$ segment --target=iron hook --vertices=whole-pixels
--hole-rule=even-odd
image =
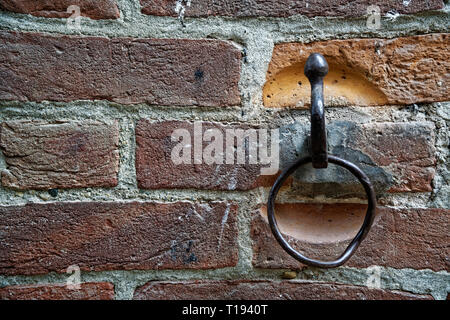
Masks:
[[[314,168],[327,168],[328,164],[327,143],[327,138],[325,121],[324,110],[323,83],[323,79],[328,73],[329,68],[326,59],[319,53],[312,53],[307,60],[304,69],[304,73],[310,82],[311,86],[311,144],[312,164]]]
[[[328,72],[328,65],[324,57],[318,53],[314,53],[309,56],[305,65],[304,72],[311,84],[311,155],[300,159],[283,170],[276,180],[269,193],[268,202],[268,219],[271,230],[274,236],[284,250],[297,260],[304,264],[317,267],[328,268],[337,267],[345,263],[353,254],[367,235],[370,229],[374,219],[376,211],[376,196],[371,182],[364,172],[354,164],[348,161],[332,155],[328,155],[327,151],[326,132],[324,110],[323,87],[323,79]],[[337,259],[329,261],[323,261],[309,258],[294,249],[282,235],[278,226],[275,215],[275,203],[278,192],[285,181],[300,167],[311,162],[314,168],[327,168],[329,162],[344,168],[354,175],[363,186],[367,196],[368,204],[365,217],[361,227],[356,235],[341,255]]]

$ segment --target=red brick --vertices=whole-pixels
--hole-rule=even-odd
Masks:
[[[236,216],[236,206],[226,202],[215,202],[194,204],[189,202],[162,203],[152,202],[90,202],[88,203],[66,203],[28,204],[24,206],[0,207],[0,274],[10,275],[19,274],[44,274],[52,271],[65,272],[70,265],[77,265],[84,271],[159,269],[203,269],[229,267],[236,265],[238,257]]]
[[[393,185],[388,191],[391,192],[421,192],[432,191],[432,182],[435,174],[436,158],[434,124],[427,122],[412,122],[408,123],[379,123],[365,124],[360,127],[358,131],[358,135],[354,137],[353,141],[354,147],[361,150],[371,158],[375,164],[391,172],[394,178]]]
[[[136,127],[136,166],[138,187],[148,189],[171,188],[192,188],[222,190],[246,190],[260,186],[271,186],[274,181],[274,175],[261,176],[261,164],[249,164],[248,160],[243,164],[236,164],[236,154],[235,158],[235,164],[225,164],[225,155],[223,158],[223,164],[207,164],[202,160],[202,164],[194,164],[194,124],[186,121],[171,121],[153,122],[146,120],[140,120]],[[190,164],[175,164],[171,158],[173,148],[181,142],[171,140],[171,136],[175,129],[186,129],[191,135],[191,159]],[[208,129],[218,129],[224,137],[223,152],[227,151],[225,139],[227,129],[253,129],[246,125],[225,125],[218,123],[200,122],[203,134]],[[203,142],[203,150],[211,142]]]
[[[80,289],[70,289],[64,284],[52,284],[30,285],[25,285],[9,286],[0,288],[0,300],[114,300],[114,288],[113,284],[106,282],[100,282],[98,283],[80,283]]]
[[[29,14],[36,16],[51,18],[66,18],[72,15],[71,13],[67,13],[67,8],[72,5],[80,7],[80,15],[94,19],[119,19],[120,13],[115,0],[32,0],[34,1],[26,0],[0,0],[0,8],[4,10],[20,13]]]
[[[305,282],[303,281],[254,281],[244,280],[222,281],[213,281],[196,280],[192,281],[177,282],[163,281],[151,281],[135,290],[134,299],[139,300],[320,300],[379,300],[383,299],[388,300],[432,299],[430,296],[420,295],[397,291],[391,291],[380,289],[370,289],[366,287],[338,284]]]
[[[2,173],[2,186],[18,189],[39,189],[62,188],[91,187],[112,187],[117,185],[117,176],[119,163],[118,138],[119,131],[117,121],[112,126],[93,121],[59,121],[54,123],[43,121],[9,121],[1,124],[0,130],[0,146],[4,154],[7,167]]]
[[[346,265],[353,267],[368,267],[372,265],[376,265],[396,268],[431,269],[435,271],[444,270],[450,270],[448,258],[450,253],[448,249],[449,209],[398,209],[379,207],[374,223],[367,237]],[[302,267],[301,263],[294,259],[282,249],[271,233],[269,225],[258,211],[254,213],[251,229],[251,237],[253,241],[253,266],[260,268],[286,268],[297,269]],[[348,213],[352,211],[358,215],[365,214],[365,206],[353,204],[293,204],[289,205],[277,205],[278,219],[285,219],[284,225],[288,224],[294,212],[308,211],[317,215],[317,224],[321,223],[319,214],[325,214],[336,210],[336,224],[345,224]],[[330,243],[305,240],[308,236],[307,231],[303,235],[288,236],[284,236],[293,247],[308,256],[330,260],[335,258],[343,252],[350,239]],[[353,228],[353,236],[359,228]]]
[[[285,17],[293,15],[305,15],[310,17],[319,16],[336,16],[353,17],[366,15],[368,6],[376,4],[380,7],[382,15],[390,10],[397,10],[399,13],[406,14],[435,9],[439,9],[443,8],[443,0],[437,0],[424,1],[414,0],[407,5],[403,5],[402,1],[390,0],[385,0],[374,2],[370,0],[311,0],[307,1],[299,0],[252,0],[251,2],[239,0],[200,0],[191,2],[190,6],[186,5],[187,1],[182,1],[185,7],[185,15],[189,17],[223,16],[240,17],[255,17],[262,16]],[[176,16],[175,5],[175,1],[169,0],[141,0],[143,14],[163,16]]]
[[[432,191],[432,183],[435,175],[436,169],[435,125],[431,122],[373,123],[360,124],[349,121],[338,120],[327,123],[328,141],[328,149],[330,153],[354,163],[368,176],[377,193],[396,192],[427,192]],[[362,185],[346,170],[335,165],[330,165],[328,169],[319,171],[304,166],[293,174],[292,192],[308,197],[325,196],[332,198],[359,197],[365,194]],[[310,131],[309,124],[296,124],[287,125],[279,129],[282,140],[280,144],[280,156],[282,160],[282,168],[302,157],[307,157],[310,153],[308,138]]]
[[[310,43],[281,43],[276,45],[273,51],[272,59],[269,65],[263,90],[264,105],[268,107],[307,107],[310,102],[310,85],[303,71],[305,62],[311,53],[318,52],[323,54],[329,65],[329,73],[324,79],[324,101],[326,106],[360,106],[406,104],[443,101],[447,101],[450,95],[450,73],[446,71],[450,69],[450,54],[448,48],[450,44],[450,36],[446,33],[440,33],[389,39],[356,39],[323,41]]]
[[[2,48],[0,55],[0,99],[7,100],[34,101],[51,100],[55,101],[92,100],[102,99],[124,104],[144,103],[163,105],[227,106],[240,104],[239,84],[241,51],[228,42],[215,40],[159,39],[142,39],[120,38],[111,39],[99,37],[57,36],[34,33],[23,33],[2,31],[0,35],[0,44]]]

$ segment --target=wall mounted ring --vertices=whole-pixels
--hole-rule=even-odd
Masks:
[[[270,190],[268,202],[268,219],[272,232],[279,243],[292,257],[305,264],[312,266],[326,268],[330,268],[339,266],[345,263],[352,255],[366,236],[372,224],[375,215],[376,205],[376,196],[370,181],[363,171],[350,162],[335,156],[328,155],[328,161],[344,168],[351,172],[358,180],[362,184],[367,195],[368,202],[368,206],[363,223],[357,234],[347,247],[342,255],[333,261],[322,261],[306,257],[292,248],[288,242],[283,237],[279,229],[275,216],[275,200],[280,188],[288,177],[296,171],[299,167],[312,162],[312,157],[306,157],[297,161],[282,172]]]
[[[268,205],[268,219],[272,232],[279,243],[292,257],[305,264],[312,266],[326,268],[336,267],[345,263],[352,255],[366,236],[373,222],[376,208],[376,197],[371,182],[364,172],[351,162],[345,160],[327,153],[326,131],[324,110],[323,87],[323,79],[328,72],[328,65],[324,57],[318,53],[313,53],[308,58],[305,65],[304,72],[311,84],[311,156],[299,160],[284,170],[277,179],[271,189],[269,194]],[[336,260],[330,261],[322,261],[306,257],[292,248],[289,244],[283,237],[278,227],[275,215],[275,203],[276,197],[284,181],[300,167],[308,163],[312,163],[313,168],[327,168],[329,162],[340,166],[351,172],[359,181],[362,184],[367,195],[368,202],[368,206],[364,220],[362,225],[358,232],[342,254]]]

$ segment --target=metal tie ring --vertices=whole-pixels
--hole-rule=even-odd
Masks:
[[[327,153],[326,131],[324,109],[323,84],[323,79],[328,72],[328,64],[324,57],[318,53],[313,53],[308,58],[306,62],[304,72],[311,84],[311,156],[300,159],[283,171],[277,179],[271,189],[269,194],[268,205],[268,219],[272,232],[279,243],[292,257],[305,264],[312,266],[327,268],[336,267],[341,265],[347,261],[352,255],[366,236],[373,222],[376,208],[376,196],[370,181],[363,171],[354,164],[348,161]],[[340,166],[351,172],[359,181],[363,186],[367,195],[368,201],[368,206],[364,221],[359,231],[347,247],[343,254],[333,261],[322,261],[306,257],[295,250],[289,244],[283,237],[279,230],[275,216],[275,200],[280,188],[286,179],[298,168],[308,163],[312,163],[313,168],[321,169],[328,167],[328,161]]]
[[[291,246],[283,237],[279,229],[275,216],[275,200],[280,188],[288,177],[301,166],[312,162],[312,157],[306,157],[299,160],[284,170],[277,179],[271,189],[269,194],[268,205],[268,219],[272,232],[279,243],[292,257],[305,264],[312,266],[326,268],[330,268],[339,266],[345,263],[352,255],[366,236],[373,222],[376,206],[376,198],[375,193],[369,179],[362,170],[352,163],[348,161],[332,155],[328,155],[328,162],[341,166],[351,172],[359,181],[363,186],[367,195],[368,201],[368,206],[363,224],[357,234],[347,247],[342,255],[335,260],[331,261],[322,261],[306,257],[291,247]]]

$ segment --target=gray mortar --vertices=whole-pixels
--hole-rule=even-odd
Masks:
[[[141,104],[125,106],[105,101],[78,101],[67,103],[45,102],[0,102],[0,121],[25,119],[68,120],[92,119],[108,123],[117,119],[120,125],[120,166],[118,187],[112,188],[61,189],[55,199],[46,191],[16,191],[0,187],[0,205],[22,205],[29,202],[78,201],[156,201],[171,202],[181,200],[199,201],[222,200],[231,200],[239,205],[238,226],[239,263],[236,267],[211,270],[165,270],[82,272],[82,281],[108,281],[115,285],[116,299],[131,299],[135,288],[151,280],[228,279],[257,279],[280,280],[284,270],[253,269],[250,230],[251,212],[260,204],[266,201],[268,190],[263,188],[242,192],[234,191],[184,190],[141,190],[137,188],[134,162],[135,146],[134,133],[136,121],[141,118],[156,120],[190,120],[217,121],[227,123],[248,123],[275,128],[296,122],[309,124],[309,110],[296,109],[266,109],[262,102],[262,89],[274,44],[293,41],[306,43],[319,40],[380,37],[385,38],[449,31],[450,21],[448,14],[450,10],[448,3],[444,10],[405,16],[401,15],[394,20],[383,17],[381,30],[368,30],[365,25],[366,18],[352,19],[296,16],[285,18],[183,18],[184,28],[177,18],[148,16],[140,14],[139,0],[117,0],[121,13],[120,20],[94,20],[82,18],[80,31],[69,30],[66,26],[66,19],[50,19],[0,11],[0,29],[59,34],[109,37],[145,37],[158,38],[219,39],[228,41],[244,52],[240,82],[241,105],[227,108],[152,106]],[[408,208],[449,208],[449,185],[448,150],[450,119],[449,110],[450,102],[404,106],[327,108],[327,121],[350,121],[358,123],[387,122],[432,121],[436,127],[437,166],[432,193],[382,194],[378,202],[385,206]],[[381,287],[392,290],[401,290],[421,294],[432,294],[435,299],[445,299],[449,290],[450,274],[444,271],[434,272],[430,270],[394,269],[381,267]],[[315,281],[334,282],[366,286],[369,269],[342,267],[328,270],[307,268],[299,272],[297,281]],[[47,275],[29,276],[0,276],[0,287],[17,284],[65,282],[69,275],[52,273]],[[331,203],[340,202],[363,203],[364,199],[354,198],[339,200],[321,197],[311,198],[281,192],[278,199],[282,202],[297,201]],[[6,167],[4,157],[0,153],[0,170]]]

